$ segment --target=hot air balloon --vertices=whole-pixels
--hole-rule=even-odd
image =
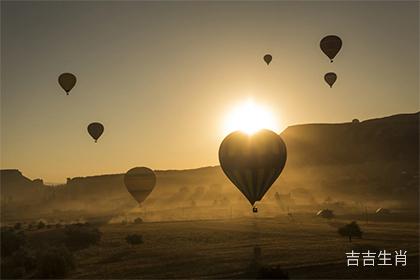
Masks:
[[[70,91],[75,85],[77,80],[75,75],[71,73],[64,73],[59,76],[58,81],[60,85],[65,91],[68,96]]]
[[[334,218],[335,215],[334,214],[332,210],[327,209],[323,209],[319,211],[318,211],[316,215],[323,218],[328,219]]]
[[[320,41],[320,47],[323,52],[330,58],[330,62],[333,62],[334,57],[337,55],[340,50],[342,46],[342,41],[338,36],[334,35],[329,35],[325,37]]]
[[[269,65],[272,60],[272,56],[269,54],[265,54],[263,58],[267,65]]]
[[[331,72],[324,74],[324,79],[328,85],[329,85],[331,89],[333,85],[335,83],[337,79],[337,75],[335,73]]]
[[[378,215],[387,215],[391,214],[391,211],[389,209],[383,208],[378,208],[375,213]]]
[[[253,207],[253,211],[257,213],[257,209],[254,205],[256,201],[260,201],[268,190],[278,177],[282,171],[286,163],[287,153],[285,144],[279,135],[269,130],[263,129],[251,135],[238,131],[229,134],[222,142],[219,149],[219,161],[222,169],[231,182],[237,187],[248,200]]]
[[[128,191],[139,204],[143,202],[152,191],[156,184],[156,177],[154,171],[146,167],[135,167],[126,172],[124,176],[124,183]]]
[[[95,141],[95,144],[99,138],[103,133],[104,129],[104,127],[101,123],[95,122],[90,124],[89,124],[87,128],[88,132],[90,135]]]

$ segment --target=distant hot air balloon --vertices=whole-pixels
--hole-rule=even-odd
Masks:
[[[77,80],[75,75],[71,73],[64,73],[59,76],[58,81],[60,85],[65,91],[68,96],[70,91],[75,85]]]
[[[272,60],[272,55],[269,54],[265,54],[263,58],[267,65],[269,65]]]
[[[324,79],[328,85],[329,85],[331,89],[333,85],[335,83],[337,79],[337,75],[335,73],[331,72],[324,74]]]
[[[375,213],[379,215],[387,215],[391,214],[391,211],[389,209],[383,208],[378,208]]]
[[[88,132],[90,135],[95,141],[95,144],[99,138],[103,133],[104,129],[104,127],[101,123],[95,122],[90,124],[89,124],[87,128]]]
[[[156,177],[154,171],[146,167],[135,167],[126,172],[124,176],[124,183],[128,191],[134,198],[139,204],[143,202],[152,191],[156,184]]]
[[[323,52],[330,58],[330,62],[333,62],[334,57],[337,55],[340,50],[342,46],[342,41],[338,36],[334,35],[329,35],[325,37],[320,41],[320,47]]]
[[[316,215],[323,218],[327,219],[331,219],[335,217],[335,216],[332,210],[327,209],[323,209],[319,211],[318,211]]]
[[[279,135],[269,130],[263,129],[251,135],[238,131],[229,134],[222,142],[219,149],[219,160],[222,169],[231,182],[239,189],[248,200],[253,207],[255,202],[261,200],[265,194],[281,173],[286,163],[287,153],[285,144]],[[252,211],[257,212],[256,206]]]

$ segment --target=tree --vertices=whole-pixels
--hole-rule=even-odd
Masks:
[[[45,248],[39,251],[37,255],[37,259],[36,272],[35,274],[36,278],[44,279],[49,278],[55,279],[60,278],[65,278],[71,270],[75,268],[75,264],[73,256],[64,245],[60,247],[53,247]]]
[[[289,279],[289,277],[288,272],[284,271],[280,266],[281,265],[277,265],[273,266],[262,266],[260,269],[258,274],[256,278],[259,279]]]
[[[1,269],[0,271],[1,279],[27,279],[31,277],[27,277],[32,274],[36,266],[36,260],[34,255],[31,251],[26,248],[21,248],[16,251],[10,256],[2,259],[1,264]]]
[[[92,245],[98,244],[101,238],[102,234],[99,229],[88,225],[80,224],[75,224],[73,225],[67,225],[65,229],[65,238],[64,242],[68,248],[75,250],[86,248]]]
[[[138,217],[135,219],[134,218],[134,223],[137,224],[142,223],[143,222],[142,218]]]
[[[345,236],[349,238],[349,242],[352,242],[352,237],[355,237],[362,238],[362,233],[363,233],[360,228],[356,221],[352,221],[354,222],[349,223],[338,229],[338,233],[342,236]]]
[[[39,221],[38,225],[37,226],[38,229],[42,229],[46,227],[46,225],[43,221]]]
[[[143,239],[142,235],[136,234],[130,234],[126,236],[126,242],[132,245],[141,244],[143,243]]]
[[[22,230],[18,232],[12,229],[2,228],[1,231],[1,256],[4,257],[10,256],[13,253],[18,250],[26,244],[26,238]]]

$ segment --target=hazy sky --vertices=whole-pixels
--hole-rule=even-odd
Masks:
[[[218,164],[217,152],[224,133],[223,127],[227,116],[237,104],[249,98],[269,108],[282,128],[295,124],[318,122],[347,122],[354,118],[365,119],[419,110],[419,5],[418,1],[372,2],[182,2],[7,2],[1,1],[1,168],[17,168],[30,178],[42,178],[48,182],[60,182],[69,177],[108,173],[121,173],[135,166],[146,166],[156,169],[184,169]],[[332,65],[319,48],[319,40],[327,34],[338,34],[343,40],[343,47]],[[65,71],[77,74],[78,82],[67,97],[57,83],[57,76]],[[88,135],[85,127],[94,120],[105,124],[105,132],[96,145]],[[333,89],[328,88],[322,76],[329,71],[337,72],[338,79]],[[273,55],[273,62],[267,67],[261,58],[266,52]]]

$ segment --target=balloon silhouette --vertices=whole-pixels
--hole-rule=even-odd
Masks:
[[[253,207],[255,202],[261,200],[265,194],[281,173],[285,165],[287,157],[287,152],[285,144],[279,135],[269,130],[263,129],[251,135],[238,131],[229,134],[222,142],[219,149],[219,160],[222,169],[231,182],[237,187],[248,200]],[[257,212],[256,206],[253,211]]]
[[[87,128],[88,132],[90,135],[95,141],[95,144],[99,138],[103,133],[104,129],[104,127],[101,123],[95,122],[90,124],[89,124]]]
[[[329,85],[331,89],[333,85],[335,83],[337,79],[337,75],[335,73],[331,72],[324,74],[324,79],[328,85]]]
[[[71,73],[64,73],[60,75],[58,79],[59,84],[65,91],[68,96],[69,94],[69,93],[74,86],[75,86],[76,82],[77,81],[76,76]]]
[[[263,58],[267,65],[269,65],[272,60],[272,56],[269,54],[265,54]]]
[[[321,49],[324,53],[326,55],[330,58],[330,62],[333,62],[333,60],[340,50],[342,46],[342,41],[338,36],[334,35],[329,35],[325,37],[320,41],[320,47]]]
[[[146,167],[135,167],[126,172],[124,176],[124,183],[128,191],[139,204],[143,202],[152,191],[156,184],[156,177],[154,171]]]
[[[332,210],[327,209],[323,209],[319,211],[318,211],[316,215],[323,218],[328,219],[334,218],[335,215],[334,214]]]

